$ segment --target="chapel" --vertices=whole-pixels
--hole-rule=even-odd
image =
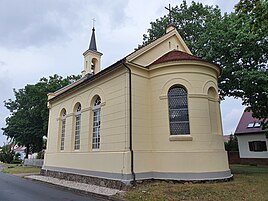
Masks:
[[[229,167],[223,140],[219,97],[218,92],[218,78],[221,73],[220,67],[193,55],[174,26],[169,24],[164,35],[156,40],[133,52],[106,68],[102,68],[101,63],[102,53],[97,50],[95,31],[93,27],[89,48],[83,53],[84,59],[84,66],[81,79],[53,93],[48,94],[49,119],[47,149],[42,170],[42,174],[73,180],[79,180],[112,187],[117,187],[130,184],[137,181],[150,179],[188,181],[219,180],[225,180],[232,177]]]

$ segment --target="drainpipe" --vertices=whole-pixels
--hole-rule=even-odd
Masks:
[[[136,183],[136,176],[134,170],[134,154],[133,150],[132,133],[132,96],[131,73],[131,69],[127,66],[125,65],[124,60],[122,63],[124,67],[128,70],[129,74],[129,129],[130,127],[129,134],[129,142],[130,140],[129,148],[131,156],[131,172],[133,180],[133,185],[137,184]]]

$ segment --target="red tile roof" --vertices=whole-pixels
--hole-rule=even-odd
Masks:
[[[260,133],[265,132],[262,128],[258,126],[259,127],[254,127],[255,123],[261,123],[262,120],[261,119],[253,118],[252,116],[252,112],[245,111],[242,115],[241,119],[240,120],[236,129],[235,134],[239,134],[256,133]],[[254,123],[252,124],[252,127],[248,127],[250,123]]]
[[[192,55],[185,52],[184,52],[177,50],[173,50],[169,52],[162,56],[152,63],[153,64],[151,65],[156,64],[172,61],[189,60],[191,60],[204,61],[204,60],[198,57]]]

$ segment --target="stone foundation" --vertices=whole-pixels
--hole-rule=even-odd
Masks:
[[[70,173],[51,170],[42,169],[41,171],[41,175],[48,176],[60,179],[64,179],[65,180],[79,182],[83,183],[96,185],[115,189],[123,190],[127,190],[133,186],[132,183],[127,184],[122,182],[118,180],[107,179],[89,176]],[[212,183],[223,182],[227,182],[233,179],[233,175],[231,177],[219,179],[214,179],[194,180],[185,180],[159,179],[137,179],[136,184],[146,183],[151,182],[158,182],[179,183]]]
[[[120,181],[107,179],[101,178],[93,177],[82,175],[75,174],[62,172],[49,170],[43,169],[42,168],[40,174],[46,176],[62,179],[70,181],[74,181],[83,183],[96,185],[105,187],[117,189],[122,190],[127,190],[127,188],[131,185],[126,185],[126,184]]]

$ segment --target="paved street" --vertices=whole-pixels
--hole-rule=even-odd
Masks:
[[[21,178],[16,176],[5,174],[0,171],[0,201],[100,201],[100,200],[89,196],[85,196],[81,195],[56,187],[56,186],[38,182]]]

